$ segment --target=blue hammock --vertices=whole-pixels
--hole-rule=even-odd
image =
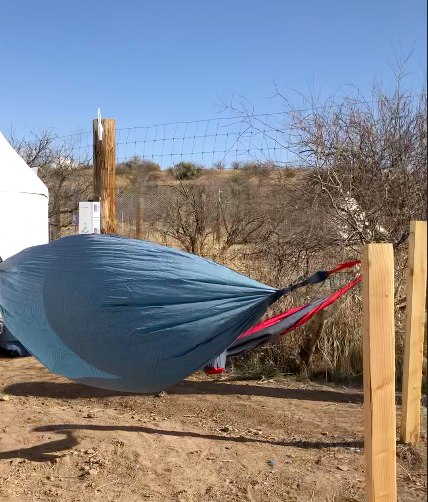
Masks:
[[[287,332],[308,320],[319,311],[327,307],[360,282],[360,277],[329,297],[295,309],[254,327],[272,303],[284,295],[299,288],[325,281],[330,275],[357,265],[358,261],[345,263],[330,271],[321,271],[306,279],[285,289],[277,290],[243,276],[211,261],[176,250],[140,241],[105,235],[79,235],[58,240],[46,245],[30,248],[2,262],[0,256],[0,311],[7,328],[36,358],[53,372],[78,382],[96,387],[127,392],[154,393],[164,390],[204,367],[208,373],[223,372],[226,356],[238,354],[267,343],[276,335]]]
[[[269,306],[286,292],[259,283],[206,259],[150,243],[107,235],[80,235],[60,239],[49,244],[30,248],[0,263],[0,312],[7,327],[37,359],[53,372],[78,382],[97,387],[125,392],[156,393],[168,388],[203,367],[230,347],[235,340],[258,322]]]

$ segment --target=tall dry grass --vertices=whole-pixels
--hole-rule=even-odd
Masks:
[[[258,379],[271,377],[277,375],[299,375],[303,372],[305,377],[337,382],[361,382],[363,373],[362,288],[359,286],[326,310],[322,333],[315,350],[311,366],[302,368],[299,353],[306,339],[312,336],[316,327],[317,319],[275,340],[265,347],[254,350],[242,356],[231,358],[228,362],[228,371],[238,378]],[[252,258],[251,249],[244,246],[224,254],[221,253],[221,244],[212,239],[207,249],[209,258],[238,272],[275,287],[284,287],[300,278],[303,271],[291,267],[283,270],[279,279],[268,261]],[[295,307],[325,296],[339,289],[354,277],[356,272],[338,274],[323,285],[310,287],[285,297],[270,308],[265,318],[273,316]],[[401,386],[404,351],[405,321],[405,309],[396,307],[396,363],[397,385]],[[154,230],[150,224],[144,223],[142,239],[170,247],[177,247],[177,242]],[[397,301],[405,295],[406,251],[403,256],[397,258],[397,275]],[[340,262],[356,256],[319,256],[315,266],[311,271],[333,267]],[[117,221],[118,234],[132,238],[137,238],[135,222]],[[425,340],[423,389],[426,394],[427,387],[427,344]]]

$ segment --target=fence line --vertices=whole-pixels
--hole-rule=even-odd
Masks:
[[[279,138],[281,134],[280,125],[270,124],[260,131],[236,118],[218,118],[212,119],[188,122],[181,122],[144,127],[118,128],[116,132],[116,161],[119,165],[134,157],[138,157],[158,163],[163,170],[183,161],[189,161],[208,168],[219,166],[226,168],[230,168],[234,162],[271,162],[283,167],[295,163],[295,156],[280,145]],[[73,142],[72,151],[77,164],[92,163],[93,147],[92,132],[88,131],[63,138]],[[277,114],[267,114],[263,116],[272,120]]]
[[[143,126],[117,128],[116,159],[118,165],[136,156],[157,162],[163,170],[182,161],[191,161],[211,169],[216,163],[222,163],[226,168],[230,168],[234,162],[270,162],[283,166],[299,164],[299,152],[294,152],[287,148],[287,139],[293,132],[293,119],[300,114],[313,114],[340,111],[342,105],[330,102],[326,104],[309,106],[304,108],[267,113],[256,113],[252,110],[248,111],[242,103],[237,109],[232,105],[224,108],[232,115],[198,120],[172,122]],[[57,140],[70,141],[73,145],[72,150],[77,163],[92,163],[93,134],[90,130],[61,137]],[[376,113],[376,107],[395,102],[398,98],[393,97],[386,100],[361,100],[350,98],[346,102],[351,106],[363,106],[366,113]]]

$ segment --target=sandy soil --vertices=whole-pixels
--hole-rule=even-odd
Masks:
[[[118,394],[80,386],[51,374],[33,358],[0,360],[0,501],[123,502],[145,501],[208,502],[242,501],[255,502],[364,502],[362,394],[358,391],[286,380],[262,382],[238,382],[225,379],[211,380],[199,374],[157,397]],[[418,448],[398,447],[399,501],[404,502],[426,500],[426,435]],[[424,431],[426,427],[426,411],[424,407]]]

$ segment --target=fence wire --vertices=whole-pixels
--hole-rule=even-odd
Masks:
[[[252,115],[250,121],[243,117],[219,117],[201,120],[160,124],[144,127],[116,128],[116,161],[118,177],[117,204],[117,234],[131,237],[138,237],[158,242],[174,244],[173,240],[167,238],[161,227],[167,217],[166,212],[172,203],[172,197],[176,195],[158,179],[145,179],[126,183],[121,176],[132,163],[147,161],[154,162],[162,172],[183,162],[191,163],[207,173],[211,170],[238,169],[245,165],[251,164],[282,168],[296,164],[296,157],[281,145],[281,138],[286,128],[284,112]],[[86,131],[64,138],[59,138],[71,145],[71,155],[77,165],[91,166],[93,161],[93,131]],[[69,233],[78,233],[78,224],[72,224],[64,232]],[[72,219],[77,223],[77,215]],[[213,190],[221,190],[220,186]]]
[[[308,103],[308,108],[284,110],[278,112],[257,114],[250,110],[242,103],[235,109],[233,105],[224,107],[233,115],[228,117],[222,116],[202,120],[175,122],[125,128],[116,127],[116,163],[121,164],[134,157],[153,161],[159,164],[163,170],[183,161],[193,162],[208,168],[223,166],[230,169],[236,162],[270,162],[279,166],[294,165],[299,162],[299,152],[293,152],[286,146],[293,135],[293,121],[296,117],[315,116],[319,114],[332,117],[341,110],[343,106],[354,107],[358,112],[376,116],[381,106],[394,106],[399,97],[377,100],[360,100],[350,96],[341,104],[332,101],[319,105]],[[75,161],[79,163],[91,163],[93,155],[93,131],[87,131],[60,138],[71,143]],[[407,98],[419,97],[410,93]]]
[[[163,169],[173,166],[182,161],[190,161],[208,168],[220,166],[227,168],[232,167],[233,163],[254,161],[261,162],[269,161],[283,166],[293,161],[289,153],[279,146],[280,124],[275,124],[282,114],[267,114],[259,117],[264,119],[265,124],[264,128],[259,130],[241,120],[234,118],[220,118],[189,122],[182,122],[157,125],[149,127],[136,127],[117,130],[117,162],[121,163],[136,156],[157,162]]]
[[[136,157],[158,163],[163,170],[184,161],[191,162],[207,168],[232,168],[234,163],[255,162],[270,162],[282,167],[294,163],[296,158],[281,145],[281,136],[284,130],[283,113],[252,115],[258,125],[250,124],[241,118],[217,118],[194,121],[159,124],[145,127],[116,128],[116,163],[122,164]],[[87,131],[68,137],[73,144],[72,151],[77,163],[91,163],[93,154],[93,131]]]

